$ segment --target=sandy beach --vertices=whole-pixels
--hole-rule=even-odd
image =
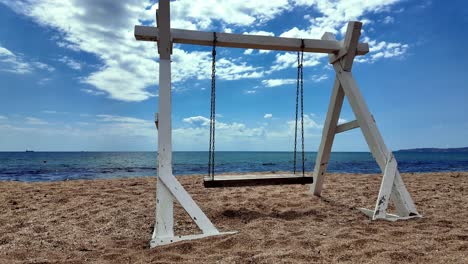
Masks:
[[[238,230],[239,234],[191,241],[150,249],[149,244],[154,222],[155,194],[155,177],[102,180],[84,180],[41,183],[0,182],[0,263],[249,263],[468,263],[468,172],[402,174],[423,219],[395,222],[371,221],[355,208],[362,207],[373,208],[380,183],[380,175],[344,174],[333,174],[327,175],[322,199],[309,193],[307,185],[203,189],[201,176],[177,177],[217,227],[223,231]],[[176,234],[193,233],[197,230],[180,207],[176,206]]]

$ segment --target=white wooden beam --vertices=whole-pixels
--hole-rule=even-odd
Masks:
[[[358,121],[356,120],[354,120],[352,121],[338,125],[335,130],[335,134],[336,134],[351,130],[359,127]]]
[[[217,41],[216,45],[220,47],[226,47],[252,49],[274,50],[287,51],[301,51],[302,39],[296,38],[289,38],[268,36],[248,35],[226,33],[216,32]],[[172,43],[213,46],[213,32],[208,32],[188,30],[178,29],[171,29]],[[344,48],[341,42],[334,40],[304,39],[304,52],[329,53],[337,53]],[[159,41],[161,32],[157,27],[141,26],[135,26],[134,35],[137,40],[150,41]],[[369,53],[369,48],[367,43],[359,43],[356,48],[355,54],[362,55]]]
[[[326,119],[322,133],[321,143],[320,144],[316,159],[313,177],[314,181],[311,186],[311,190],[316,196],[320,196],[323,188],[323,184],[325,175],[327,169],[331,151],[332,145],[334,140],[336,127],[338,122],[343,103],[344,97],[344,92],[338,80],[339,79],[335,79]]]

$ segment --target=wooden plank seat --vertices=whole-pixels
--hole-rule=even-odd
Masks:
[[[277,173],[279,174],[251,174],[231,175],[225,174],[219,175],[215,175],[214,178],[207,176],[204,177],[204,187],[208,188],[229,187],[257,186],[276,185],[304,184],[309,184],[313,183],[313,179],[312,175],[303,175],[299,173],[295,174]]]

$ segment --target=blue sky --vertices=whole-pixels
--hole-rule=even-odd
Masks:
[[[142,1],[36,1],[28,0],[18,1],[0,0],[0,147],[0,151],[21,151],[26,149],[60,151],[73,150],[156,150],[156,131],[153,120],[157,108],[158,80],[157,50],[154,43],[135,41],[132,27],[137,24],[153,25],[157,3]],[[306,38],[319,38],[326,31],[334,32],[341,40],[347,20],[360,20],[364,23],[361,41],[369,42],[371,53],[356,59],[353,71],[364,96],[390,149],[421,147],[455,147],[468,146],[468,75],[464,66],[468,56],[464,51],[467,47],[468,5],[463,1],[426,1],[404,0],[335,1],[313,0],[199,1],[181,0],[172,2],[172,27],[178,28]],[[218,115],[217,150],[292,150],[295,95],[295,53],[257,51],[220,48],[218,52],[217,111]],[[175,44],[173,58],[173,121],[175,150],[207,150],[210,85],[210,48]],[[317,151],[334,78],[333,72],[323,55],[305,54],[305,98],[306,150]],[[367,146],[359,129],[337,135],[333,151],[367,151]],[[346,102],[341,117],[342,121],[355,119]]]

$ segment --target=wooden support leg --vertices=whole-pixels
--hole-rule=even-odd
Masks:
[[[382,187],[387,188],[389,183],[392,182],[392,199],[394,202],[398,213],[397,218],[386,215],[385,219],[393,220],[400,219],[406,219],[410,217],[420,217],[413,201],[405,186],[397,169],[395,167],[395,173],[392,174],[393,167],[388,167],[388,161],[392,161],[392,154],[385,144],[381,135],[356,83],[351,73],[343,70],[340,63],[338,62],[333,64],[339,80],[348,99],[361,129],[373,155],[382,171],[390,171],[384,175],[383,183]],[[380,209],[375,218],[384,218]],[[374,212],[372,216],[374,219]],[[390,164],[389,166],[395,166]],[[389,177],[391,179],[385,179]]]
[[[373,219],[384,219],[393,221],[400,219],[406,219],[416,217],[421,217],[418,213],[415,205],[410,195],[405,186],[397,168],[397,163],[392,153],[387,147],[366,104],[358,86],[353,77],[351,71],[361,29],[361,23],[355,22],[349,22],[347,32],[343,44],[343,48],[338,54],[330,55],[330,63],[332,63],[336,73],[337,79],[344,92],[349,102],[356,117],[357,122],[363,134],[372,154],[380,168],[384,173],[375,209],[371,211],[367,209],[360,209]],[[320,185],[323,181],[323,174],[324,170],[317,166],[328,163],[328,157],[322,154],[322,145],[318,155],[321,163],[316,166],[317,177],[321,177]],[[386,213],[389,200],[393,201],[396,207],[397,215],[391,215]],[[322,39],[329,40],[336,40],[335,36],[330,33],[325,33]],[[332,134],[329,126],[327,129],[333,136],[336,132],[336,126]],[[323,161],[323,157],[327,158]]]
[[[318,153],[317,154],[313,177],[314,177],[314,181],[311,186],[311,190],[314,195],[320,196],[322,191],[325,174],[326,172],[335,135],[335,131],[339,118],[343,102],[344,97],[344,93],[342,88],[337,78],[334,83],[333,89],[328,109],[327,115],[322,134],[322,137]]]
[[[156,205],[156,221],[152,238],[161,237],[174,237],[173,224],[173,197],[167,187],[166,187],[158,176],[157,182]]]

